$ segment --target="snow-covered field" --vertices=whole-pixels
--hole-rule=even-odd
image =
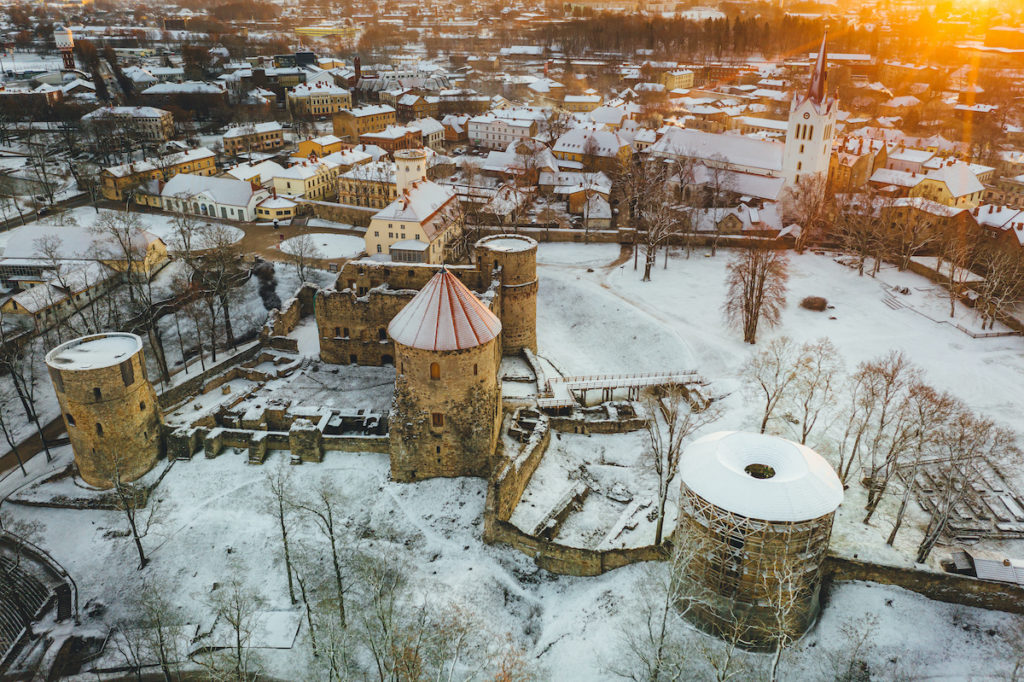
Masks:
[[[307,257],[328,259],[349,258],[355,257],[365,249],[365,242],[363,238],[351,235],[326,233],[313,233],[308,235],[316,250],[308,253]],[[305,245],[300,245],[299,240],[305,240],[308,236],[304,235],[283,241],[280,245],[280,250],[291,255]]]
[[[345,537],[365,549],[390,552],[409,568],[411,587],[419,598],[452,600],[475,614],[496,633],[508,632],[543,669],[542,680],[614,680],[609,668],[622,660],[622,633],[637,627],[630,617],[644,591],[641,579],[666,567],[635,565],[595,578],[556,577],[537,570],[525,554],[481,543],[485,481],[462,479],[396,485],[388,480],[388,458],[383,455],[329,452],[323,464],[291,468],[301,488],[309,489],[326,478],[345,494]],[[5,506],[7,513],[43,523],[41,542],[77,579],[82,603],[103,604],[84,624],[101,628],[136,611],[126,596],[144,580],[159,580],[190,622],[206,623],[204,604],[213,584],[237,575],[266,600],[268,610],[289,608],[276,528],[260,501],[266,475],[284,456],[276,452],[264,467],[246,465],[244,454],[228,452],[217,458],[175,463],[157,490],[164,520],[147,541],[153,558],[150,567],[138,572],[130,539],[108,535],[124,521],[116,512],[52,510]],[[750,428],[755,410],[737,379],[737,370],[754,349],[722,321],[727,250],[715,257],[674,255],[664,270],[660,257],[651,282],[643,282],[631,262],[603,268],[619,257],[618,245],[541,244],[538,320],[539,353],[566,374],[609,373],[693,368],[705,375],[725,398],[725,415],[714,428]],[[762,341],[783,333],[801,341],[830,336],[850,366],[897,348],[905,350],[937,387],[951,390],[978,409],[1014,428],[1024,396],[1024,340],[1018,337],[974,339],[955,328],[883,301],[889,291],[880,280],[864,277],[826,257],[807,254],[791,258],[790,301],[778,329],[761,333]],[[1004,679],[1021,653],[1018,616],[934,602],[897,588],[851,582],[833,587],[819,623],[783,660],[783,679],[826,679],[829,665],[851,651],[854,641],[863,636],[861,653],[874,679]],[[881,510],[873,528],[859,527],[860,498],[851,494],[840,510],[836,542],[851,549],[880,540],[888,530],[887,510]],[[304,625],[294,650],[258,650],[267,672],[288,679],[307,678]],[[281,395],[298,389],[302,402],[321,399],[345,387],[311,372],[301,375],[301,385],[282,381],[269,389]],[[906,302],[934,306],[942,293],[919,277]],[[835,308],[823,314],[803,310],[796,304],[807,295],[824,295]],[[707,679],[706,662],[694,653],[692,679]],[[697,648],[709,639],[683,625],[683,637]],[[299,331],[304,353],[315,354],[306,327]],[[763,667],[765,656],[743,655],[744,662]]]

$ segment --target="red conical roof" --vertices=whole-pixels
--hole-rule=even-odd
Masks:
[[[405,346],[427,350],[443,351],[460,350],[481,345],[497,337],[501,330],[501,322],[468,288],[446,269],[441,269],[391,321],[388,327],[388,333],[394,341]]]

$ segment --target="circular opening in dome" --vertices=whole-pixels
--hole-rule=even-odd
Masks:
[[[775,469],[766,464],[753,463],[746,466],[744,470],[747,474],[756,479],[769,479],[775,476]]]

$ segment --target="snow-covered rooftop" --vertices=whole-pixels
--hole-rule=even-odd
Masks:
[[[795,522],[811,520],[835,511],[843,500],[843,486],[829,462],[809,448],[779,437],[752,433],[724,431],[710,434],[699,439],[686,448],[680,461],[679,470],[683,483],[697,495],[718,507],[749,518],[782,522]]]
[[[55,348],[46,355],[46,363],[52,367],[64,370],[80,370],[101,368],[115,365],[130,357],[143,348],[140,336],[128,333],[105,333],[72,340]]]

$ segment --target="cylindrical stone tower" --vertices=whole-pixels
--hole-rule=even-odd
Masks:
[[[391,476],[395,481],[411,481],[434,477],[487,476],[500,429],[501,405],[498,371],[501,358],[500,336],[502,324],[475,295],[452,274],[442,268],[390,322],[387,331],[395,343],[396,384],[390,423]]]
[[[478,267],[484,272],[493,272],[497,267],[501,267],[501,314],[503,354],[514,354],[525,348],[537,352],[536,320],[538,282],[536,268],[537,242],[526,236],[511,234],[504,234],[486,237],[478,241],[475,246]]]
[[[141,339],[137,335],[126,333],[103,333],[79,338],[60,345],[47,353],[46,360],[70,439],[79,473],[86,483],[101,488],[111,488],[118,477],[124,482],[134,481],[153,467],[162,450],[161,417],[154,388],[148,380]]]
[[[718,432],[699,439],[687,448],[680,461],[681,492],[679,521],[674,535],[686,576],[692,580],[687,617],[697,625],[718,634],[740,632],[743,643],[750,648],[771,648],[781,632],[792,639],[801,636],[817,617],[823,564],[828,548],[834,513],[844,497],[842,485],[830,464],[809,448],[775,436],[736,432]]]
[[[426,179],[428,153],[424,149],[406,149],[394,151],[394,155],[396,167],[396,187],[397,193],[400,197],[405,190],[411,187],[413,183]]]

